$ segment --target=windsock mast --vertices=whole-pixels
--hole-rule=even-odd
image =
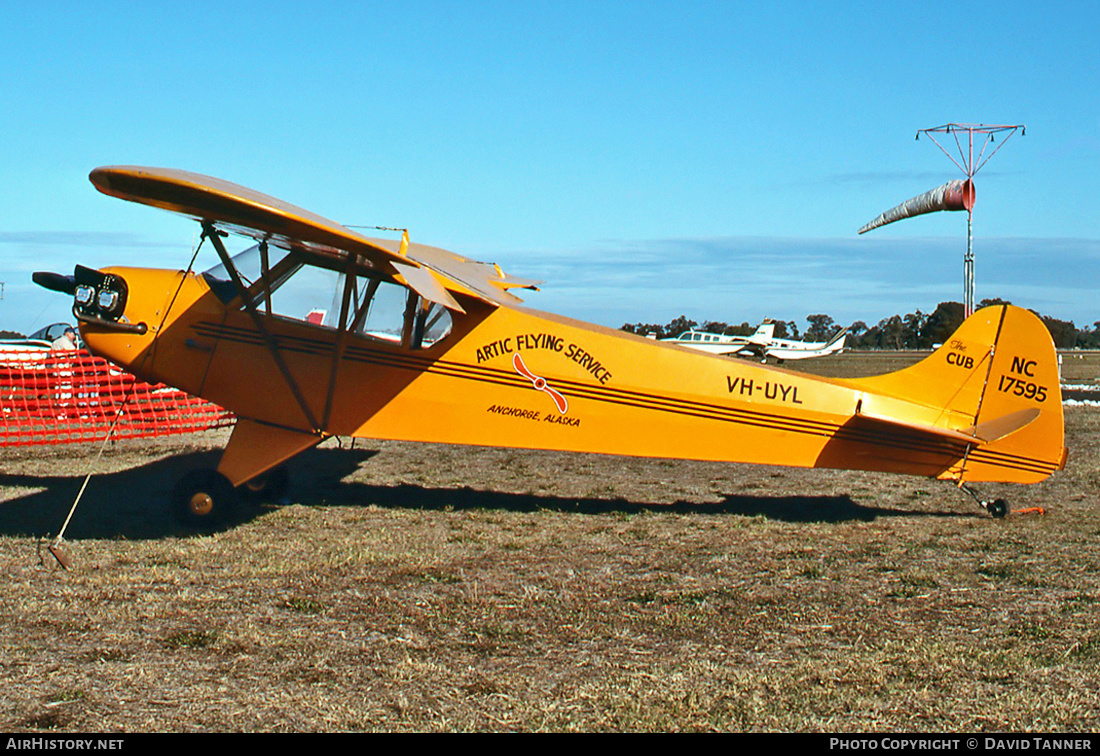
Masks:
[[[974,259],[972,241],[972,212],[975,200],[974,176],[1017,131],[1026,136],[1026,125],[994,125],[949,123],[941,126],[918,130],[916,136],[917,141],[923,133],[965,174],[966,180],[955,180],[913,198],[882,214],[859,230],[859,235],[897,220],[940,210],[967,210],[967,247],[964,259],[964,315],[968,317],[974,312]],[[958,151],[958,159],[936,139],[937,135],[947,143],[947,136],[953,137]],[[986,154],[987,148],[994,143],[996,134],[1005,135],[999,144]],[[976,133],[981,140],[977,157],[974,153]],[[961,136],[966,133],[965,144]]]
[[[1026,136],[1026,126],[1022,124],[1012,125],[961,124],[950,123],[944,125],[927,129],[918,130],[915,137],[918,141],[922,133],[928,136],[969,179],[973,179],[976,174],[1017,131]],[[959,161],[935,139],[936,134],[953,136],[959,153]],[[1007,134],[997,146],[986,157],[985,152],[989,145],[995,143],[995,134]],[[974,155],[974,134],[979,134],[983,139],[977,159]],[[967,135],[965,152],[959,136],[964,131]]]

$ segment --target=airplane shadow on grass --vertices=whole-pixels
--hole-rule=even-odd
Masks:
[[[624,498],[585,498],[486,491],[467,488],[449,489],[429,488],[406,484],[394,486],[373,486],[368,484],[346,483],[348,501],[326,501],[330,505],[348,505],[365,501],[378,507],[434,510],[449,509],[458,510],[555,511],[588,515],[615,513],[635,514],[645,512],[697,515],[736,515],[749,517],[760,516],[772,520],[800,523],[836,523],[854,521],[870,522],[880,517],[969,517],[976,515],[951,511],[921,511],[860,505],[847,494],[828,496],[728,495],[719,503],[698,503],[683,501],[672,503],[650,503],[631,501]],[[297,497],[303,504],[305,499]]]
[[[731,494],[718,503],[677,502],[672,504],[628,500],[624,498],[577,497],[478,490],[471,488],[438,488],[412,484],[380,485],[344,480],[378,451],[350,448],[321,448],[307,451],[292,462],[289,500],[305,506],[371,506],[431,510],[497,510],[522,512],[544,510],[590,515],[609,513],[671,512],[688,515],[737,515],[800,523],[833,523],[874,520],[881,517],[981,517],[976,513],[949,511],[925,511],[867,506],[855,502],[848,493],[828,496]],[[175,455],[133,468],[92,476],[66,531],[67,540],[102,538],[152,539],[193,534],[176,523],[169,506],[173,484],[189,469],[216,466],[221,452],[214,450]],[[0,473],[0,489],[9,497],[0,503],[0,536],[52,537],[59,531],[84,482],[84,474],[50,476]],[[247,517],[259,516],[263,509],[249,509]]]

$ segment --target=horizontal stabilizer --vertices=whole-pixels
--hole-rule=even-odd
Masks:
[[[970,433],[988,443],[1004,438],[1028,425],[1040,415],[1040,410],[1036,408],[1031,408],[1022,410],[987,421],[982,422],[967,429],[965,433]]]
[[[900,421],[894,418],[865,414],[857,407],[856,415],[862,419],[895,427],[899,429],[932,435],[946,439],[978,445],[987,444],[1001,439],[1027,426],[1039,416],[1040,412],[1036,407],[1022,410],[971,426],[961,430],[955,430],[917,423]]]
[[[879,227],[902,219],[937,211],[949,211],[972,210],[975,200],[975,189],[972,181],[957,179],[910,199],[883,213],[875,219],[859,229],[858,233],[862,234]]]
[[[989,439],[981,438],[973,433],[973,428],[962,431],[939,427],[916,422],[904,421],[895,418],[864,413],[858,405],[855,416],[864,421],[898,430],[941,438],[947,440],[972,444],[979,444],[986,443]]]

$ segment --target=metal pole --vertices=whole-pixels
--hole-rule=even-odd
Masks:
[[[974,313],[974,258],[972,244],[972,212],[968,211],[967,247],[964,262],[965,317],[969,318]]]
[[[922,129],[917,132],[918,140],[921,133],[928,135],[936,145],[956,166],[960,168],[971,182],[977,173],[1017,130],[1026,135],[1026,128],[1024,124],[1012,125],[959,124],[952,123],[929,129]],[[974,276],[974,255],[972,243],[972,208],[968,208],[967,245],[964,260],[964,308],[967,318],[973,313],[975,304]],[[954,135],[958,154],[958,160],[934,138],[936,133]],[[974,132],[983,135],[983,143],[976,165],[973,153]],[[985,155],[986,148],[997,133],[1007,133],[1002,141],[989,155]],[[968,146],[965,154],[958,136],[959,130],[966,130],[968,137]]]
[[[968,317],[974,313],[974,260],[972,244],[972,210],[968,210],[967,250],[966,254],[968,271],[966,283],[966,295],[965,316]],[[971,127],[968,131],[969,137],[969,155],[967,164],[968,174],[968,180],[972,181],[974,174],[973,151],[973,139],[974,131]]]

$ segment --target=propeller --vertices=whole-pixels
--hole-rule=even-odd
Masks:
[[[74,276],[48,272],[39,271],[32,274],[32,281],[38,285],[50,290],[70,295],[74,294],[76,285]]]

